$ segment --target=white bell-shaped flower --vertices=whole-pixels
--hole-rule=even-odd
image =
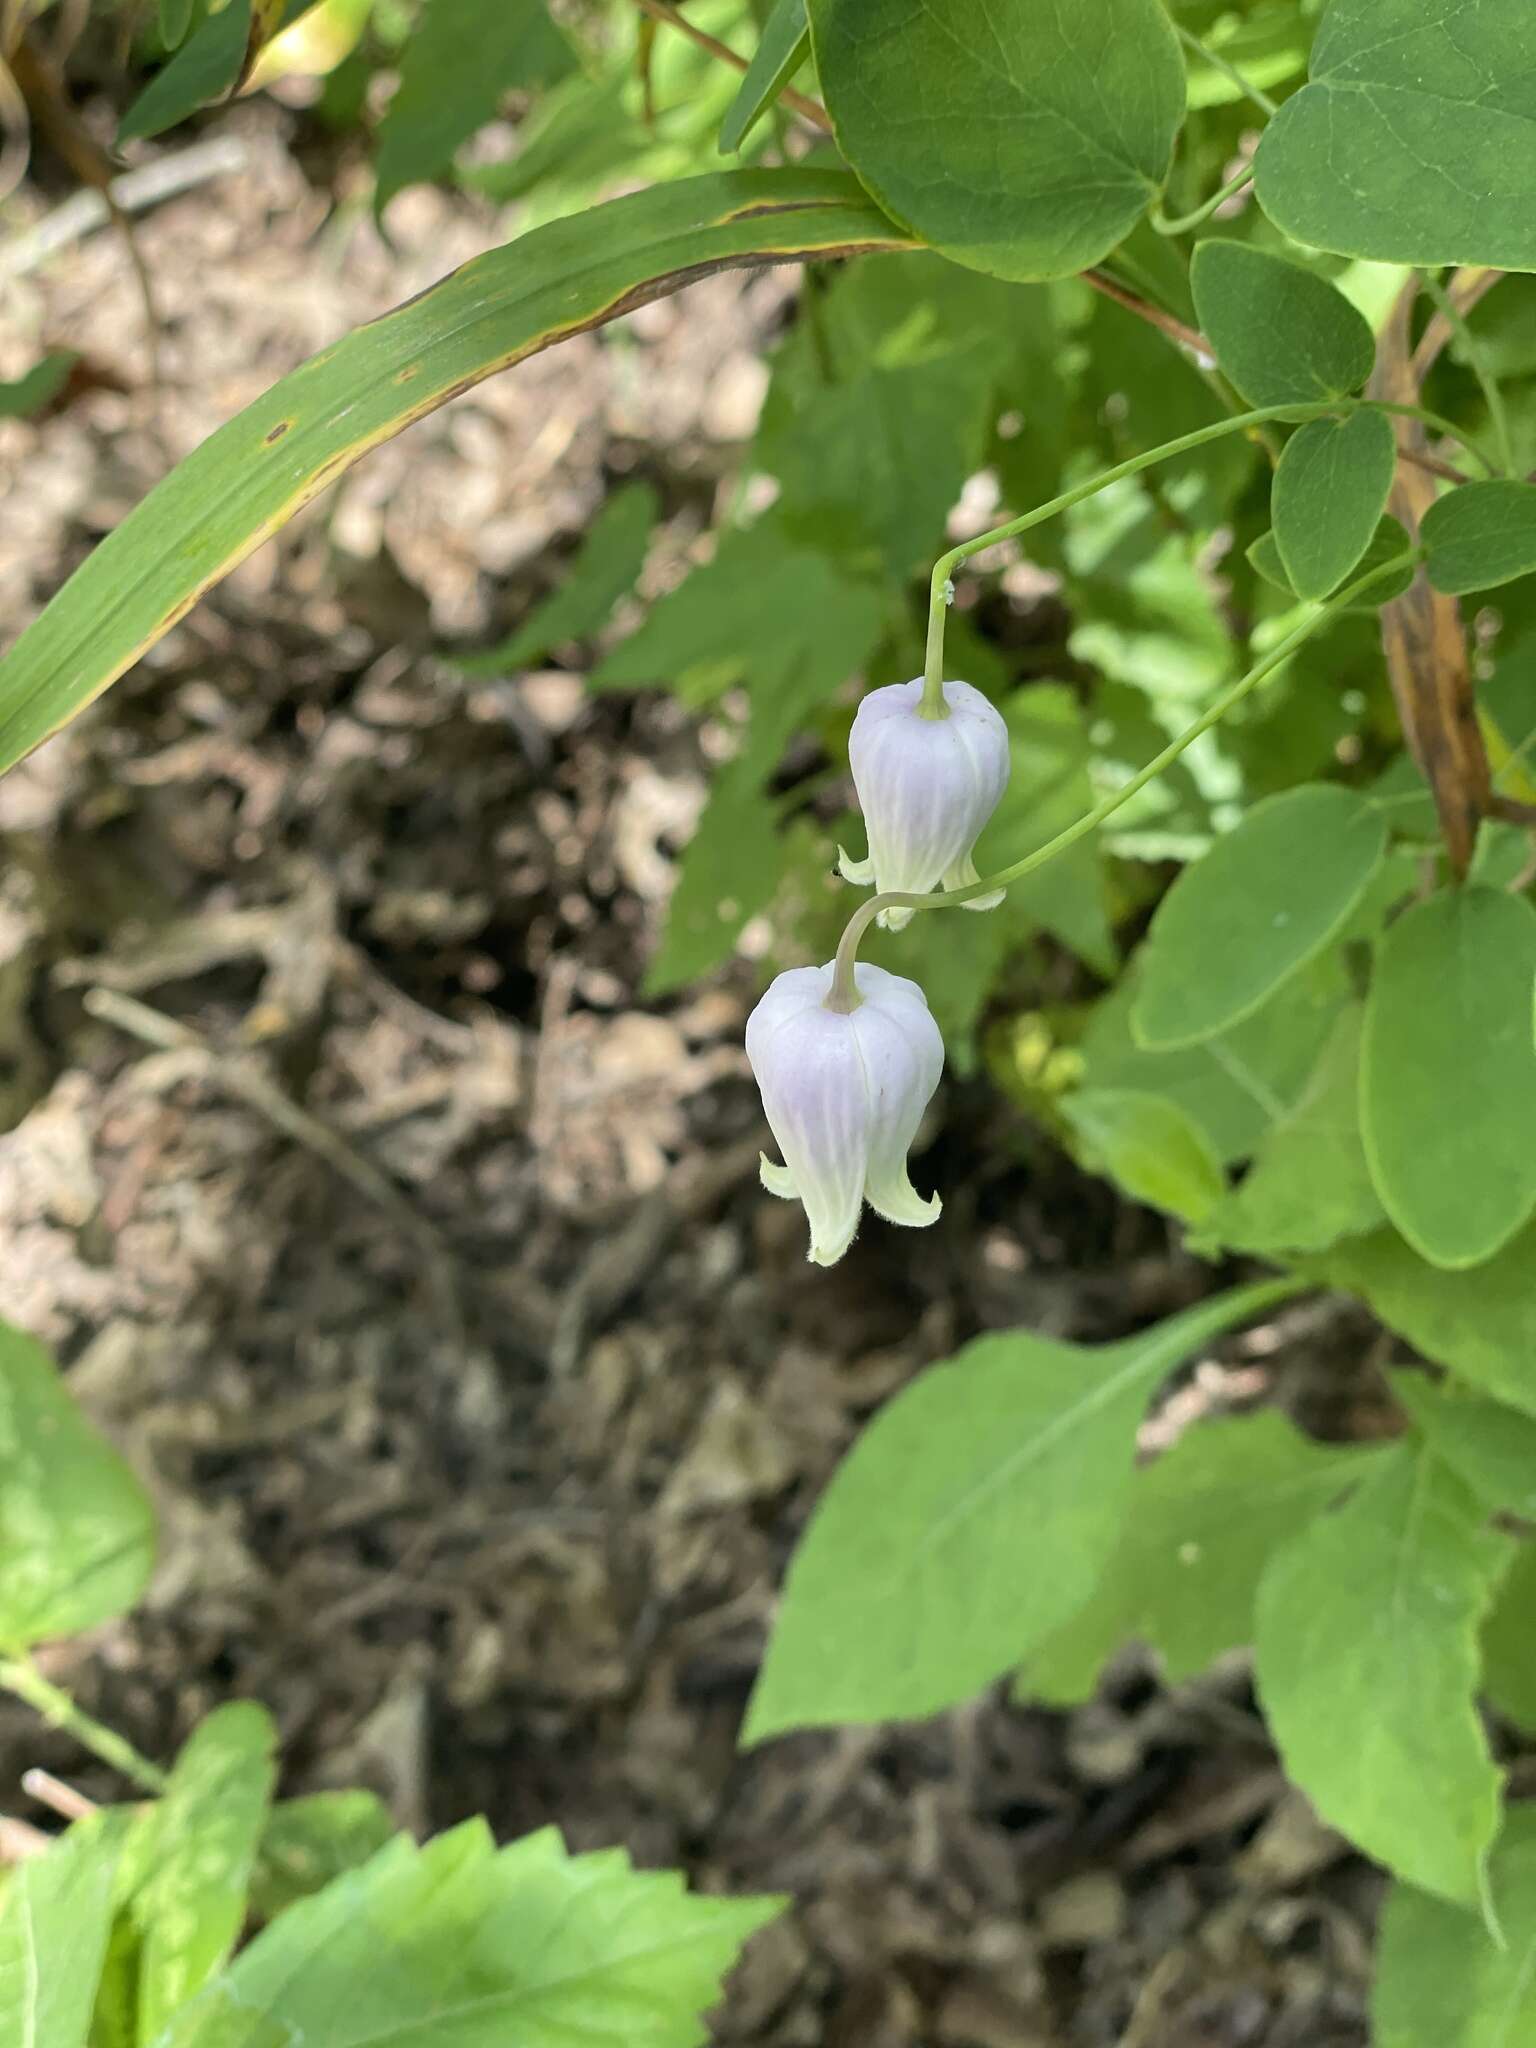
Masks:
[[[761,1157],[762,1184],[775,1195],[803,1201],[811,1229],[810,1259],[830,1266],[844,1254],[856,1233],[864,1200],[890,1222],[918,1226],[932,1223],[941,1211],[940,1199],[921,1199],[907,1178],[907,1154],[945,1063],[942,1038],[918,984],[862,962],[853,970],[861,1002],[849,1013],[826,1008],[835,970],[830,964],[789,970],[778,976],[755,1007],[746,1026],[746,1051],[761,1092],[767,1119],[786,1161],[783,1167]]]
[[[981,692],[961,680],[942,685],[950,716],[931,720],[918,713],[924,685],[920,678],[871,691],[859,705],[849,739],[850,764],[868,835],[869,857],[857,862],[839,848],[841,874],[855,885],[912,893],[958,887],[978,879],[973,857],[975,843],[1006,787],[1011,765],[1008,729],[1001,715]],[[915,913],[894,907],[880,914],[879,922],[897,930]],[[998,890],[975,899],[963,907],[984,911],[1002,902],[1004,891]]]

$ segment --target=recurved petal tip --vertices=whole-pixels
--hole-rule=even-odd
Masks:
[[[942,1201],[937,1194],[927,1199],[920,1197],[903,1172],[878,1185],[872,1179],[866,1188],[866,1198],[879,1216],[892,1223],[912,1227],[926,1227],[937,1221],[942,1211]]]
[[[910,922],[915,913],[911,908],[896,906],[877,912],[876,922],[880,927],[893,931],[901,930]]]
[[[793,1200],[798,1199],[799,1191],[789,1167],[771,1162],[766,1155],[760,1152],[760,1181],[767,1191],[782,1199]]]
[[[865,887],[872,885],[875,879],[874,865],[872,857],[860,861],[853,858],[839,845],[838,854],[838,867],[843,879],[856,886]]]

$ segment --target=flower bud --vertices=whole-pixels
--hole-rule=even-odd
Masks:
[[[772,1194],[803,1201],[811,1227],[810,1259],[829,1266],[842,1256],[855,1236],[864,1200],[890,1222],[918,1226],[934,1222],[941,1210],[940,1199],[921,1199],[908,1181],[906,1155],[943,1070],[944,1044],[918,984],[862,962],[853,970],[860,1003],[849,1013],[827,1008],[835,970],[830,964],[789,970],[775,979],[747,1020],[746,1051],[761,1092],[767,1120],[787,1163],[781,1167],[761,1156],[761,1181]]]
[[[966,682],[949,681],[942,688],[950,716],[938,720],[921,717],[922,679],[874,690],[860,703],[849,739],[850,764],[868,835],[869,858],[857,863],[839,848],[843,877],[860,886],[873,883],[877,890],[922,893],[976,881],[973,847],[1007,785],[1011,764],[1008,730],[1002,717],[984,695]],[[915,914],[908,908],[882,911],[878,922],[897,930]],[[984,911],[1003,901],[1003,890],[975,898],[964,907]]]

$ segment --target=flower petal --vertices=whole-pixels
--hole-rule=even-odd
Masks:
[[[874,859],[854,860],[840,844],[838,851],[838,867],[843,878],[855,886],[864,887],[872,885],[875,879]]]
[[[943,1039],[916,984],[863,965],[857,971],[858,986],[867,999],[852,1016],[870,1095],[870,1155],[864,1193],[874,1208],[890,1222],[920,1227],[935,1221],[943,1206],[937,1196],[924,1201],[912,1187],[907,1170],[907,1154],[943,1070]]]
[[[766,1031],[754,1028],[778,985],[777,981],[749,1020],[747,1051],[762,1094],[766,1117],[781,1150],[796,1193],[804,1203],[811,1230],[811,1258],[830,1265],[845,1252],[857,1229],[869,1156],[870,1104],[852,1016],[827,1010],[820,1001],[791,1013]],[[815,972],[830,987],[831,966]]]
[[[769,1160],[765,1153],[759,1154],[760,1179],[762,1186],[769,1192],[783,1199],[795,1200],[799,1198],[799,1191],[790,1170]]]
[[[963,887],[980,879],[973,857],[969,852],[944,873],[940,887],[947,890]],[[1005,900],[1006,888],[1000,888],[969,900],[960,907],[967,910],[984,911],[995,908]]]

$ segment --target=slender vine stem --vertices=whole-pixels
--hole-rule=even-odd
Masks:
[[[1154,205],[1149,216],[1150,224],[1158,234],[1172,238],[1199,225],[1212,216],[1220,206],[1248,185],[1253,179],[1253,168],[1250,162],[1244,165],[1202,204],[1186,214],[1170,218],[1163,212],[1160,204]]]
[[[1196,36],[1184,27],[1176,25],[1176,33],[1187,49],[1225,76],[1238,87],[1242,94],[1272,118],[1278,110],[1278,103],[1248,80],[1229,60],[1209,48]]]
[[[1503,397],[1482,345],[1474,336],[1464,315],[1451,294],[1432,273],[1425,272],[1422,279],[1425,290],[1459,341],[1466,361],[1482,389],[1498,449],[1500,473],[1507,477],[1515,474],[1515,460],[1508,416]]]
[[[1018,880],[1042,866],[1105,822],[1114,812],[1154,780],[1333,617],[1356,601],[1367,589],[1397,574],[1415,558],[1406,552],[1362,576],[1320,605],[1254,666],[1214,700],[1207,710],[1132,778],[1040,848],[999,871],[957,889],[927,893],[887,892],[868,898],[851,916],[838,945],[828,1008],[849,1010],[860,1002],[854,972],[859,944],[873,920],[887,908],[922,910],[960,905]]]
[[[28,1657],[0,1659],[0,1686],[25,1702],[50,1724],[71,1734],[86,1748],[141,1789],[154,1795],[163,1791],[167,1782],[165,1773],[138,1752],[125,1738],[84,1712],[68,1693],[45,1677]]]
[[[1416,419],[1432,427],[1442,435],[1457,442],[1476,458],[1490,478],[1501,474],[1499,466],[1478,443],[1460,428],[1441,415],[1420,406],[1377,399],[1362,401],[1390,414]]]

